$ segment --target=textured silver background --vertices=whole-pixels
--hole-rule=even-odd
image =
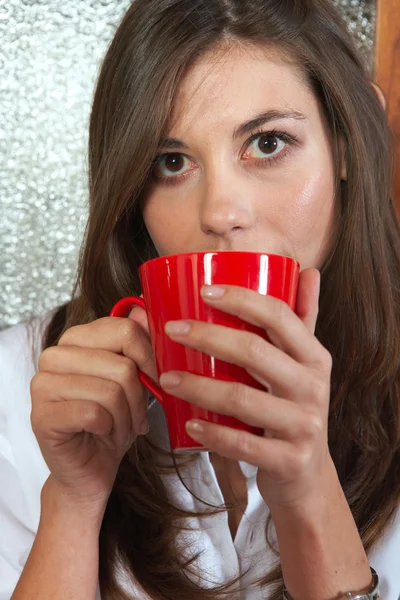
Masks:
[[[87,186],[86,149],[89,112],[98,66],[117,25],[131,0],[0,0],[0,329],[45,312],[69,299],[87,212]],[[375,0],[336,0],[372,67],[375,20]]]

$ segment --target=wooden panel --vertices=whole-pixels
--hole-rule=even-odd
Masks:
[[[388,114],[390,123],[395,135],[396,151],[396,172],[394,186],[394,196],[398,213],[400,216],[400,0],[377,0],[377,25],[375,59],[375,80],[384,92],[388,103]]]

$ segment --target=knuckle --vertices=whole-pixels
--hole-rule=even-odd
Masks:
[[[289,455],[287,461],[288,461],[287,468],[287,475],[291,478],[296,478],[300,475],[306,470],[309,465],[312,454],[311,448],[307,445],[303,445],[300,447],[296,447]]]
[[[136,338],[138,334],[139,328],[140,327],[136,322],[131,319],[125,318],[126,319],[121,319],[120,323],[121,335],[123,339],[129,341]]]
[[[30,383],[31,406],[30,415],[30,421],[33,432],[37,436],[39,432],[45,430],[49,412],[51,406],[48,401],[49,399],[49,390],[53,387],[50,385],[48,373],[40,373],[35,374]]]
[[[58,345],[74,345],[74,341],[78,338],[78,334],[83,326],[81,325],[75,325],[66,330],[59,340]]]
[[[82,419],[87,425],[92,426],[96,424],[102,416],[103,410],[99,404],[95,402],[86,402],[83,410]]]
[[[247,354],[249,358],[252,363],[258,363],[264,359],[265,349],[265,341],[259,336],[255,334],[251,334],[248,343],[247,350]]]
[[[250,455],[254,453],[254,445],[253,440],[251,435],[239,431],[237,434],[237,442],[236,444],[239,451],[245,455]]]
[[[124,392],[120,384],[116,382],[112,381],[108,381],[106,385],[107,389],[106,390],[106,400],[110,407],[115,407],[116,409],[120,408],[125,401],[125,397]]]
[[[249,394],[250,390],[245,384],[232,383],[231,390],[229,396],[229,403],[231,406],[234,413],[241,414],[245,413],[247,408],[249,404]]]
[[[120,366],[120,376],[119,374],[120,383],[124,386],[130,386],[136,382],[138,377],[137,376],[137,369],[136,365],[133,360],[125,357],[121,357]]]
[[[329,374],[331,373],[333,361],[332,356],[328,350],[324,346],[320,345],[318,356],[316,363],[319,369],[323,372]]]
[[[32,429],[35,434],[40,430],[43,429],[44,418],[43,409],[43,403],[39,402],[36,394],[32,394],[32,399],[30,415],[30,421]],[[35,380],[34,386],[42,384],[38,384]]]
[[[333,361],[332,356],[328,350],[324,348],[324,350],[322,354],[322,363],[324,368],[326,372],[330,373],[332,369]]]
[[[55,357],[58,351],[57,347],[53,346],[50,346],[43,351],[40,356],[38,363],[39,371],[45,371],[50,369],[54,362]]]
[[[316,440],[320,438],[325,428],[325,424],[323,419],[321,415],[311,412],[306,415],[304,423],[303,430],[307,438],[312,440]]]
[[[317,405],[321,405],[325,403],[325,398],[327,397],[327,393],[328,387],[326,382],[320,377],[313,377],[309,383],[309,396],[311,400],[317,403]]]
[[[278,320],[277,321],[282,324],[285,323],[291,312],[287,303],[279,299],[275,298],[274,307],[274,320]]]
[[[43,374],[43,373],[38,372],[40,373],[35,374],[30,383],[30,391],[32,398],[32,400],[42,393],[44,385],[44,380],[45,378]]]

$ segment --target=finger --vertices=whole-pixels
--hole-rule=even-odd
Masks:
[[[206,303],[214,306],[220,310],[233,315],[264,330],[273,344],[281,349],[296,361],[306,364],[320,364],[322,346],[315,337],[307,328],[303,322],[285,302],[269,295],[263,295],[255,291],[238,286],[217,286],[225,289],[225,294],[217,300],[206,296],[208,286],[202,287],[202,296]]]
[[[160,378],[160,383],[164,390],[177,397],[203,408],[220,414],[234,417],[246,424],[266,430],[277,437],[287,439],[295,439],[303,435],[310,426],[310,419],[306,419],[304,412],[297,404],[239,383],[222,381],[194,375],[186,372],[175,372],[163,373]],[[179,379],[180,383],[175,383],[173,378]]]
[[[43,433],[44,431],[46,440],[50,439],[61,442],[75,434],[85,432],[98,436],[104,437],[108,437],[113,429],[114,423],[112,416],[105,408],[98,403],[86,400],[71,400],[67,402],[54,402],[44,408],[44,404],[39,408],[32,411],[31,420],[33,430],[40,440],[44,437]]]
[[[147,314],[145,310],[139,306],[134,306],[129,314],[128,318],[138,323],[150,338],[150,334]]]
[[[94,348],[106,350],[119,354],[121,353],[125,356],[134,360],[138,368],[145,373],[155,381],[157,381],[157,371],[151,342],[149,337],[140,325],[134,320],[127,318],[105,317],[84,325],[79,325],[72,327],[65,332],[58,343],[59,346],[77,346],[87,348]]]
[[[292,461],[293,445],[289,442],[278,439],[270,439],[239,430],[199,420],[193,420],[186,424],[187,431],[190,436],[209,450],[229,459],[246,462],[268,472],[269,476],[276,479],[282,479],[287,471],[287,466]],[[201,431],[190,427],[193,423],[200,426]]]
[[[314,334],[318,314],[319,306],[320,280],[320,272],[316,269],[310,269],[303,270],[300,274],[296,307],[296,313],[311,333]]]
[[[53,346],[44,350],[39,358],[39,371],[44,372],[62,374],[72,374],[93,377],[112,381],[121,386],[127,399],[134,430],[139,433],[139,428],[146,418],[148,406],[148,393],[139,380],[136,365],[132,359],[103,350],[70,346]]]
[[[267,389],[272,388],[275,395],[292,400],[308,396],[310,392],[311,378],[307,369],[282,351],[256,334],[223,326],[195,321],[186,321],[190,327],[189,332],[183,335],[169,333],[168,335],[174,340],[188,347],[198,350],[215,358],[246,369],[254,377]],[[169,331],[167,325],[165,330]]]
[[[123,446],[132,431],[137,431],[132,423],[130,410],[123,390],[117,383],[104,379],[83,375],[39,373],[32,380],[31,384],[32,404],[32,412],[34,416],[36,409],[43,410],[43,402],[65,401],[91,401],[98,404],[110,414],[113,421],[112,435],[117,446]],[[57,430],[62,431],[62,422]]]

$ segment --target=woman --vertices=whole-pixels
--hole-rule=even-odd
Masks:
[[[392,165],[387,124],[377,89],[369,82],[351,39],[329,0],[136,0],[128,11],[106,55],[95,95],[90,128],[90,216],[73,301],[27,329],[22,325],[1,334],[4,418],[9,424],[2,446],[4,490],[1,511],[5,529],[0,600],[90,599],[98,593],[104,599],[140,598],[192,600],[224,598],[313,600],[350,597],[378,598],[376,570],[384,600],[397,600],[400,595],[399,444],[400,245],[390,193]],[[136,307],[126,320],[107,317],[119,297],[140,293],[138,266],[157,255],[206,250],[264,251],[289,255],[299,260],[302,269],[296,315],[272,298],[225,285],[220,292],[204,288],[204,300],[267,329],[271,344],[195,322],[167,329],[175,341],[244,366],[267,387],[263,392],[184,374],[161,374],[160,385],[192,403],[231,414],[266,431],[261,439],[212,424],[188,431],[212,451],[178,459],[170,453],[161,408],[149,400],[137,377],[138,368],[157,380],[145,313]],[[27,354],[31,337],[42,344],[37,373]],[[43,459],[28,428],[30,381],[31,376],[32,425]]]

